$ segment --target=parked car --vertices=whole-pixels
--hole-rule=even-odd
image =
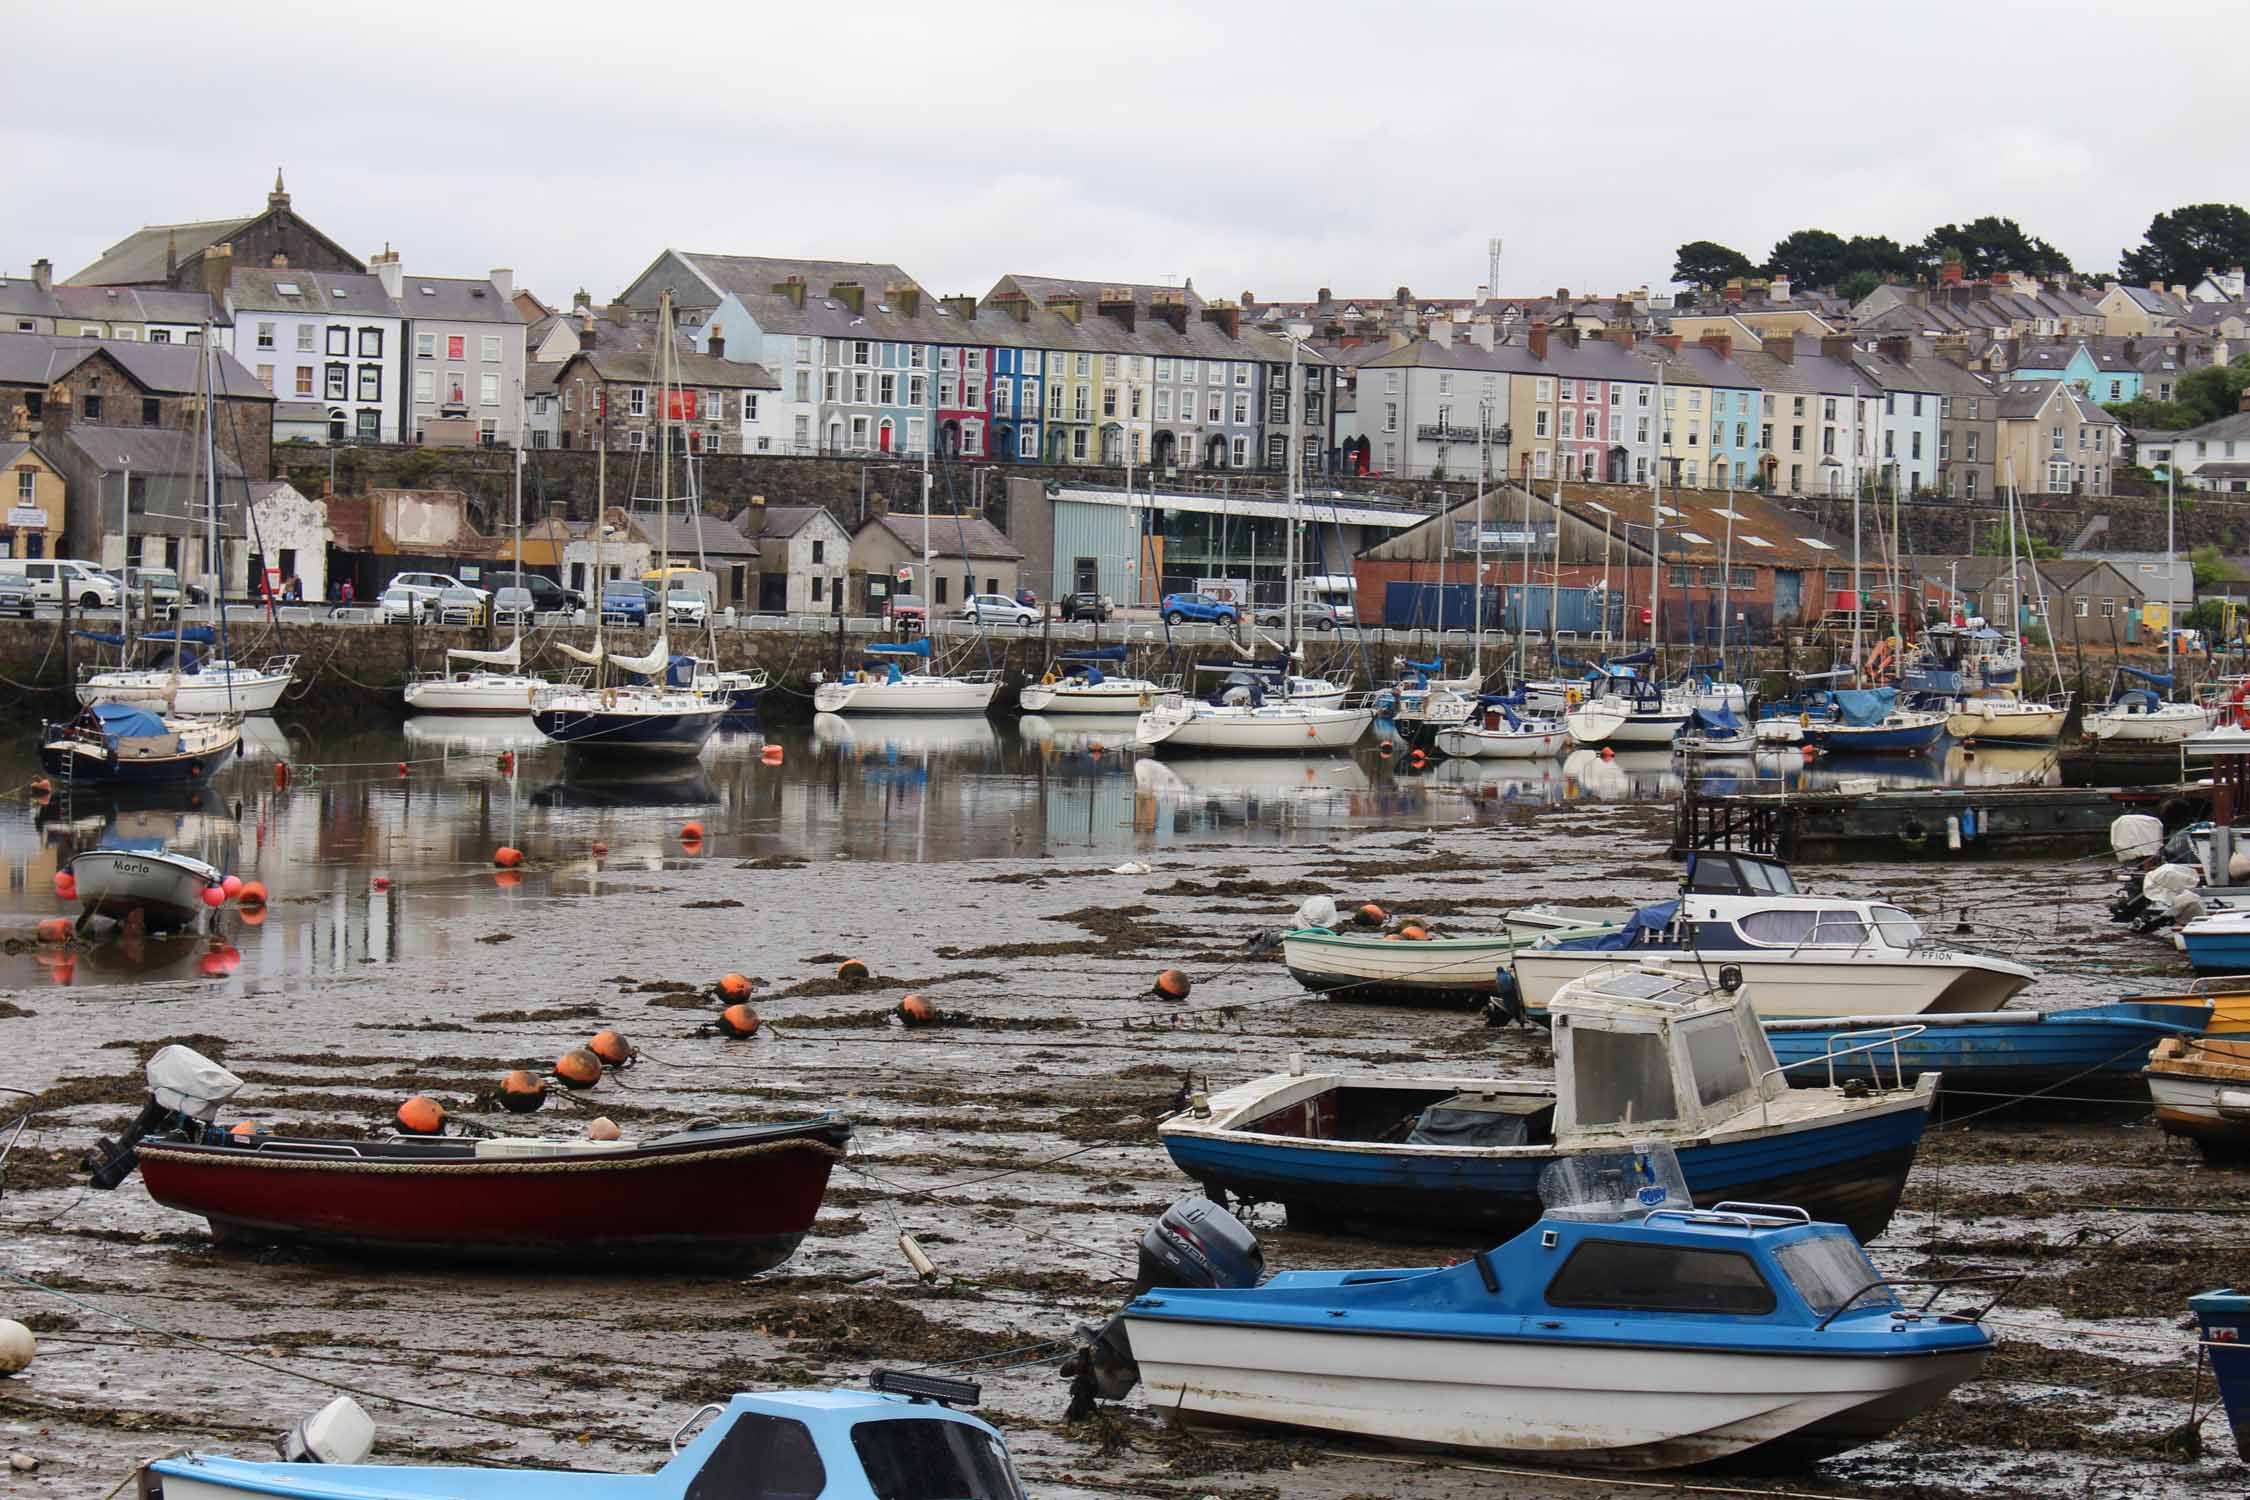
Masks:
[[[1338,613],[1332,606],[1320,603],[1301,603],[1296,606],[1297,624],[1300,631],[1335,631],[1339,624]],[[1288,621],[1287,613],[1279,606],[1260,612],[1255,618],[1258,625],[1275,629],[1286,628]]]
[[[404,620],[422,621],[433,616],[437,608],[437,602],[443,590],[428,585],[393,582],[377,599],[379,618],[386,623]]]
[[[1067,621],[1089,620],[1098,623],[1107,622],[1111,616],[1112,607],[1107,597],[1097,592],[1075,592],[1065,596],[1058,607],[1061,618]]]
[[[704,624],[711,610],[708,595],[691,580],[675,578],[668,581],[665,592],[665,608],[667,617],[671,622],[698,625]],[[655,585],[643,584],[648,606],[653,611],[658,596]]]
[[[630,580],[612,580],[604,584],[599,611],[604,621],[645,625],[649,614],[650,594],[640,583]]]
[[[114,608],[122,595],[121,583],[94,563],[72,559],[0,559],[0,574],[20,576],[28,583],[37,602],[59,604],[67,598],[79,609]]]
[[[1036,609],[1020,604],[1006,596],[997,594],[975,594],[961,608],[960,614],[965,619],[972,619],[984,624],[1010,624],[1026,627],[1036,623],[1040,617]]]
[[[517,571],[499,571],[483,575],[481,582],[488,584],[497,592],[513,588],[528,591],[534,611],[539,613],[568,612],[583,609],[587,602],[582,592],[562,585],[543,574]]]
[[[16,613],[27,619],[33,617],[37,596],[28,578],[20,574],[0,574],[0,612]]]
[[[928,613],[925,597],[909,594],[895,594],[890,597],[886,607],[886,615],[894,626],[910,626],[916,630],[926,629]]]
[[[1036,608],[1039,602],[1036,592],[1028,586],[1021,586],[1015,591],[1014,598],[1016,603],[1027,606]]]
[[[450,589],[469,589],[489,598],[489,591],[470,585],[451,575],[421,572],[405,572],[392,576],[390,587],[403,585],[416,588],[427,588],[435,594]]]
[[[1232,626],[1239,625],[1240,613],[1236,606],[1204,593],[1178,593],[1164,596],[1160,611],[1165,621],[1175,625],[1190,621],[1222,624]]]
[[[483,591],[463,585],[458,585],[441,591],[437,597],[435,606],[440,623],[470,625],[479,624],[492,597]]]
[[[524,587],[511,585],[498,588],[493,595],[492,610],[494,622],[511,624],[527,622],[537,609],[533,591]]]
[[[158,612],[175,611],[185,597],[178,573],[170,568],[129,566],[122,570],[122,583],[129,606],[138,609],[145,597]]]

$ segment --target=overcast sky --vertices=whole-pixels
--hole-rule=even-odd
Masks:
[[[255,213],[280,164],[298,212],[361,257],[396,244],[411,271],[458,275],[504,265],[551,303],[582,285],[606,300],[663,248],[896,262],[934,293],[984,292],[1002,272],[1194,284],[1205,295],[1467,294],[1485,279],[1487,238],[1503,237],[1502,292],[1611,291],[1664,281],[1681,241],[1710,237],[1761,260],[1777,236],[1804,226],[1917,240],[1936,224],[1999,212],[2104,272],[2161,209],[2246,195],[2231,84],[2239,49],[2209,43],[2221,6],[2145,0],[2126,17],[2093,4],[1898,0],[1741,6],[1463,3],[1069,3],[616,4],[313,6],[230,0],[192,7],[76,2],[9,7],[0,73],[6,169],[0,271],[19,274],[44,255],[65,278],[140,224]]]

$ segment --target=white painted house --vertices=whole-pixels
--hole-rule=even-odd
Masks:
[[[404,319],[381,279],[373,275],[276,268],[235,271],[225,295],[234,355],[282,402],[319,401],[326,411],[331,441],[396,442],[399,438],[400,386],[404,357]]]
[[[249,487],[249,521],[253,568],[262,565],[282,587],[293,577],[299,581],[303,598],[313,602],[325,597],[327,590],[327,559],[333,539],[324,502],[307,497],[285,481],[252,482]]]

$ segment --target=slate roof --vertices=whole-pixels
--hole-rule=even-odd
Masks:
[[[73,283],[98,285],[165,281],[168,249],[181,261],[231,236],[263,214],[239,217],[144,226],[108,248],[97,261],[68,278]]]
[[[33,443],[26,441],[0,441],[0,469],[6,469],[17,463],[28,453],[36,456],[52,470],[55,466]]]
[[[53,289],[60,317],[117,322],[187,324],[225,321],[206,292],[173,289],[66,285]]]
[[[768,505],[765,509],[761,529],[751,540],[784,540],[794,536],[819,515],[828,513],[820,506]],[[748,536],[747,526],[758,508],[745,507],[734,516],[734,524]]]
[[[135,340],[101,340],[34,334],[0,334],[0,384],[46,386],[61,378],[87,359],[103,353],[111,358],[144,388],[164,394],[193,394],[200,390],[204,344],[156,344]],[[225,397],[271,401],[273,396],[248,369],[222,350],[217,357],[219,392]]]
[[[379,276],[288,268],[236,270],[228,287],[227,301],[236,311],[285,312],[324,316],[334,312],[397,318],[402,310],[389,296]]]
[[[12,317],[54,317],[58,310],[57,299],[53,290],[42,290],[29,276],[0,276],[0,315]]]
[[[2026,420],[2038,416],[2057,392],[2075,408],[2081,421],[2121,428],[2123,424],[2097,403],[2080,395],[2072,385],[2059,380],[2015,380],[2000,383],[2000,399],[1995,415],[2002,420]]]
[[[1955,579],[1961,590],[1981,592],[2010,576],[2010,559],[1991,555],[1962,556],[1909,554],[1904,560],[1907,570],[1927,577]],[[2046,591],[2068,593],[2082,589],[2104,570],[2116,572],[2107,559],[2095,557],[2040,559],[2036,565],[2039,583]],[[2032,565],[2019,561],[2016,574],[2026,592],[2032,588]],[[2121,593],[2140,593],[2121,573],[2116,573]]]
[[[2206,443],[2214,441],[2238,441],[2250,438],[2250,412],[2237,411],[2201,426],[2163,434],[2175,443],[2184,440]]]
[[[2200,464],[2194,472],[2194,478],[2199,481],[2206,479],[2250,479],[2250,462],[2238,461],[2223,461]]]
[[[2188,307],[2187,299],[2170,292],[2157,292],[2147,287],[2120,284],[2119,290],[2142,310],[2177,317],[2184,314]]]
[[[557,388],[559,377],[564,365],[562,361],[533,361],[525,363],[524,390],[526,395],[552,394]]]
[[[657,511],[636,509],[630,512],[627,519],[637,535],[652,547],[657,544],[661,529],[668,529],[665,541],[674,565],[691,564],[699,549],[704,557],[735,558],[757,556],[757,544],[727,520],[687,509],[672,510],[660,517]]]
[[[925,548],[924,519],[919,515],[888,514],[874,518],[867,524],[886,530],[911,552],[920,556],[926,549],[940,558],[980,558],[1002,561],[1021,561],[1025,555],[1000,532],[981,517],[934,515],[928,521],[929,546]]]
[[[520,325],[526,321],[512,299],[501,295],[498,287],[488,278],[457,278],[408,275],[403,278],[398,305],[405,316],[422,321],[485,322]]]
[[[573,364],[585,361],[603,381],[654,384],[659,380],[660,353],[652,329],[625,348],[611,334],[622,331],[613,323],[598,324],[595,347],[582,350],[556,372],[556,379]],[[762,390],[780,390],[779,379],[763,366],[752,362],[713,358],[684,348],[676,354],[666,375],[677,386]]]

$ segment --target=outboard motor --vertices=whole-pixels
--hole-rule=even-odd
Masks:
[[[136,1145],[146,1136],[161,1129],[183,1128],[192,1140],[214,1127],[218,1107],[244,1087],[241,1079],[216,1063],[183,1045],[173,1044],[160,1049],[147,1063],[146,1076],[151,1094],[140,1113],[117,1142],[102,1138],[81,1165],[90,1173],[92,1187],[112,1190],[130,1176],[137,1164]]]
[[[1138,1271],[1129,1300],[1159,1288],[1249,1288],[1257,1285],[1265,1272],[1263,1249],[1255,1235],[1226,1209],[1199,1194],[1177,1201],[1139,1238]],[[1081,1347],[1060,1368],[1073,1383],[1066,1420],[1078,1420],[1092,1412],[1095,1399],[1119,1401],[1138,1383],[1139,1375],[1121,1313],[1099,1329],[1080,1328]]]

